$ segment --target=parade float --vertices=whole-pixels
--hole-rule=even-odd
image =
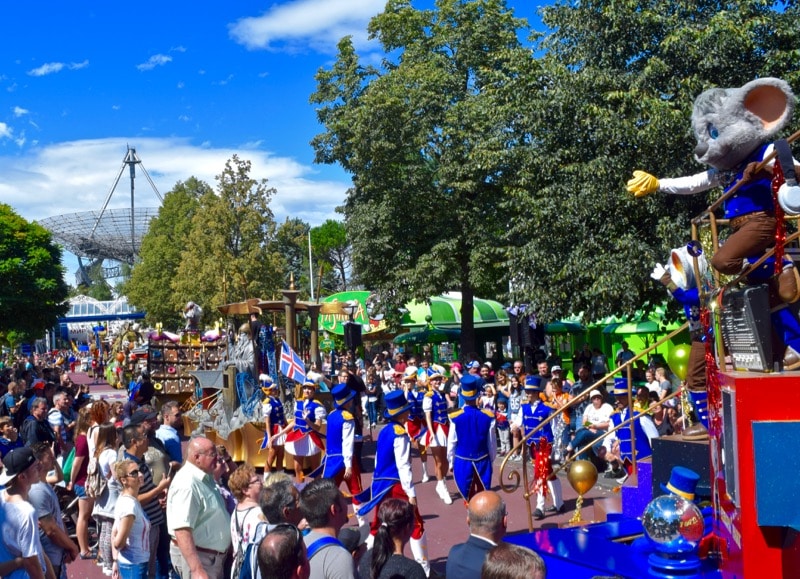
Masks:
[[[800,436],[800,391],[796,369],[800,368],[800,324],[798,320],[797,232],[791,234],[786,223],[800,215],[800,196],[790,144],[800,133],[781,141],[770,142],[790,121],[796,99],[788,85],[779,79],[764,78],[735,89],[712,89],[697,97],[691,126],[697,139],[696,158],[711,169],[690,177],[663,180],[637,170],[627,189],[637,197],[657,192],[686,194],[723,186],[724,194],[692,222],[691,242],[673,252],[667,268],[657,265],[652,274],[683,306],[688,318],[685,326],[625,363],[590,388],[619,373],[627,377],[629,405],[631,400],[631,365],[684,328],[691,330],[692,343],[670,351],[670,366],[686,380],[686,387],[672,395],[691,405],[707,430],[707,437],[687,440],[678,435],[652,439],[652,455],[638,461],[634,450],[626,479],[614,499],[595,500],[592,521],[581,520],[582,497],[595,485],[598,475],[595,465],[587,460],[567,461],[567,479],[579,495],[575,516],[565,527],[534,530],[532,517],[528,534],[507,537],[505,541],[531,547],[545,559],[549,575],[576,578],[600,577],[796,577],[800,568],[800,529],[795,501],[798,491],[795,474],[800,464],[790,446]],[[529,505],[541,468],[535,464],[531,481],[527,469],[506,472],[506,461],[501,468],[501,487],[508,492],[522,491]],[[670,472],[688,468],[697,478],[691,492],[674,487]],[[628,428],[630,448],[637,448],[632,422],[643,418],[642,413],[610,430]],[[720,226],[730,229],[725,245],[720,244]],[[550,419],[527,436],[533,440]]]

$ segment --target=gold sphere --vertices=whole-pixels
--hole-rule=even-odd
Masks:
[[[568,472],[567,477],[569,482],[572,487],[579,495],[583,495],[593,488],[598,479],[598,473],[596,468],[593,463],[587,460],[578,460],[573,462]]]

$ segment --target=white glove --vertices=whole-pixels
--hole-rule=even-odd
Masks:
[[[660,281],[667,271],[660,263],[656,263],[654,267],[653,271],[650,275],[651,278],[656,281]]]

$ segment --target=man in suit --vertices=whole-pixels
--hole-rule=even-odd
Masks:
[[[482,491],[474,496],[470,501],[468,507],[467,521],[470,531],[470,536],[465,543],[454,545],[449,552],[446,568],[446,576],[461,579],[479,579],[481,575],[481,569],[489,551],[499,543],[505,534],[507,526],[507,513],[505,504],[499,494],[493,491]]]

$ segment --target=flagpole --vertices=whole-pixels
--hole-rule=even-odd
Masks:
[[[310,283],[310,301],[314,302],[314,280],[312,258],[312,250],[310,230],[309,228],[308,237],[308,243],[309,265],[309,269],[310,277],[309,275]]]

